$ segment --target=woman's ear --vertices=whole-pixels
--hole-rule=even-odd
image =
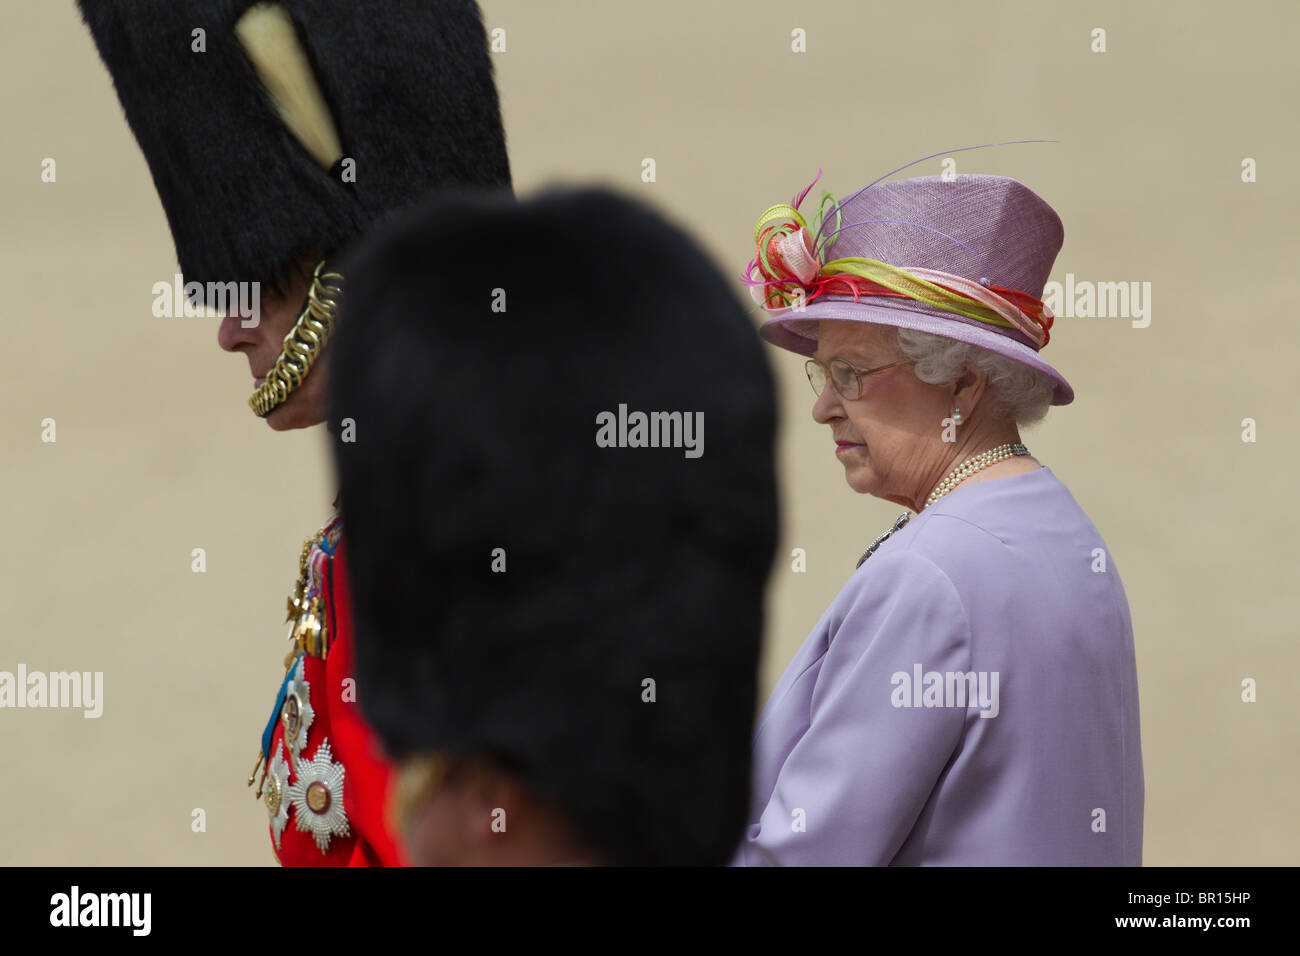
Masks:
[[[985,372],[967,367],[954,385],[954,406],[962,409],[965,417],[969,420],[982,396],[987,382],[987,376]]]

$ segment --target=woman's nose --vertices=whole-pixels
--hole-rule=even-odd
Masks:
[[[828,382],[816,400],[812,408],[812,416],[817,423],[826,424],[844,417],[839,397],[833,386]]]

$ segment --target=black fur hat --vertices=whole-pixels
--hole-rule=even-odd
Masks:
[[[331,380],[331,416],[347,540],[361,707],[395,757],[422,750],[493,757],[522,777],[531,794],[557,808],[607,864],[707,865],[727,862],[746,821],[764,594],[777,534],[773,382],[755,330],[729,286],[688,236],[639,203],[594,190],[553,192],[520,204],[504,196],[443,196],[369,238],[346,265],[350,283]],[[680,412],[680,430],[665,419],[638,429],[638,414]]]
[[[277,281],[292,258],[311,249],[327,255],[343,249],[377,218],[435,187],[456,184],[508,188],[510,177],[492,69],[479,9],[472,0],[368,0],[364,4],[326,0],[281,0],[334,126],[343,157],[353,160],[354,182],[316,162],[282,120],[235,30],[254,0],[77,0],[113,81],[128,121],[148,163],[171,229],[186,282]]]

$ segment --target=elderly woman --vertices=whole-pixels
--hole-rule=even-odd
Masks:
[[[1105,541],[1064,484],[1023,446],[1018,430],[1073,399],[1072,387],[1040,355],[1053,319],[1039,297],[1064,236],[1059,216],[1020,182],[989,174],[883,182],[826,207],[815,231],[792,204],[773,207],[760,219],[751,282],[774,317],[761,330],[768,341],[804,355],[816,398],[812,418],[829,428],[850,488],[910,508],[875,541],[785,671],[757,722],[751,821],[734,863],[818,865],[1135,865],[1141,862],[1144,789],[1133,634],[1125,591]]]

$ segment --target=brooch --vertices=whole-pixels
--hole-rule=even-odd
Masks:
[[[855,568],[859,568],[877,549],[882,544],[897,531],[901,529],[909,520],[912,515],[908,512],[904,512],[895,521],[892,527],[876,538],[863,554],[856,564]]]

